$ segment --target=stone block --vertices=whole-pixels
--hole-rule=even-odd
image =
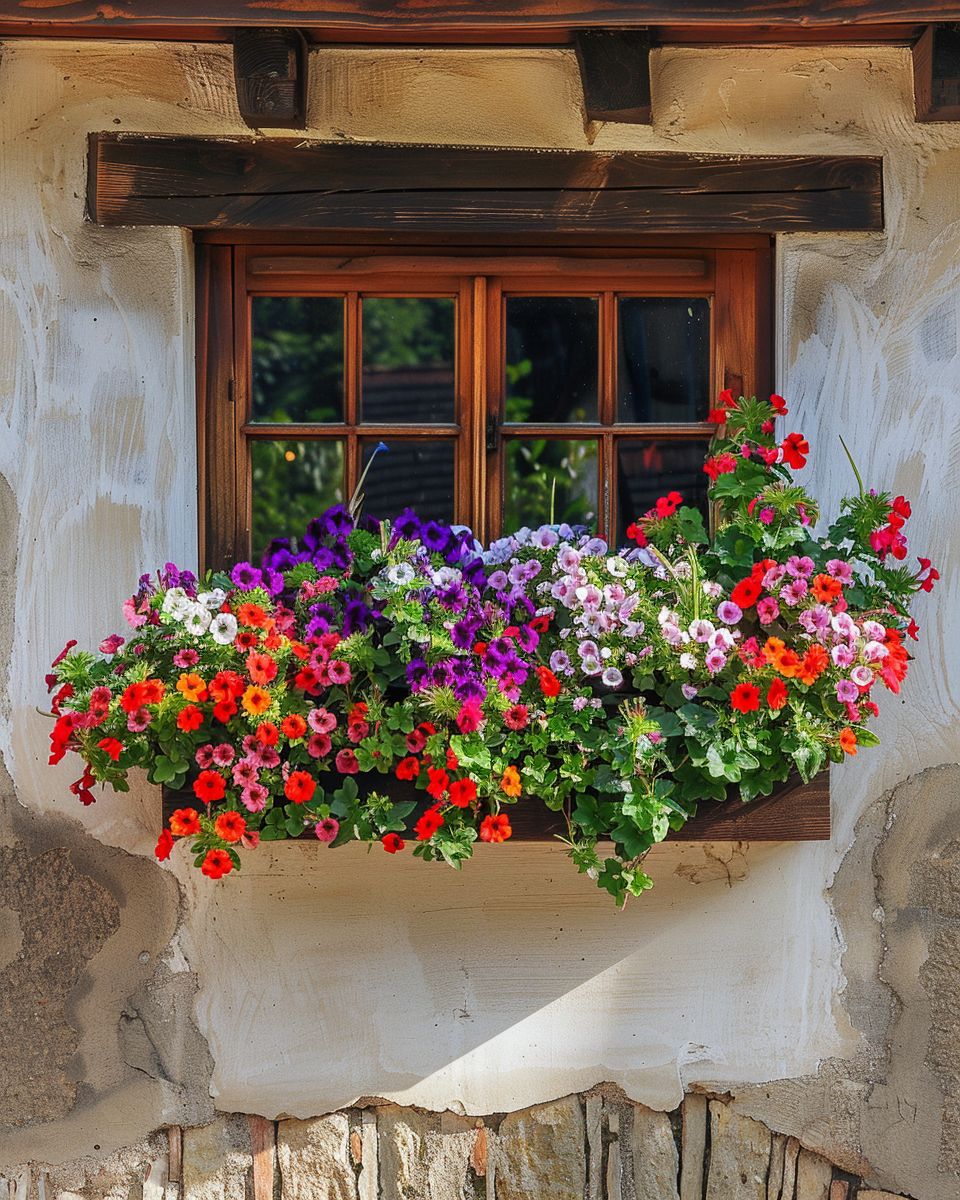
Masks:
[[[766,1200],[766,1186],[772,1146],[772,1134],[763,1124],[735,1113],[728,1105],[718,1101],[711,1101],[709,1107],[711,1127],[711,1159],[705,1200]]]
[[[252,1157],[247,1124],[242,1116],[220,1116],[213,1123],[183,1130],[182,1153],[182,1200],[245,1200],[252,1187]]]
[[[577,1097],[566,1098],[508,1115],[502,1122],[496,1138],[491,1140],[491,1159],[495,1165],[496,1200],[529,1200],[533,1197],[548,1197],[552,1200],[583,1200],[586,1181],[585,1120]]]
[[[798,1158],[796,1182],[796,1200],[829,1200],[830,1187],[832,1179],[832,1165],[812,1152],[802,1149]]]
[[[306,1120],[287,1119],[279,1122],[277,1132],[277,1158],[281,1182],[281,1200],[358,1200],[357,1174],[351,1158],[349,1121],[344,1113],[335,1113],[323,1117]]]
[[[633,1108],[633,1130],[632,1135],[633,1169],[636,1200],[678,1200],[679,1156],[670,1121],[666,1114],[635,1104]]]
[[[377,1109],[380,1192],[381,1200],[460,1200],[475,1193],[476,1179],[472,1158],[476,1142],[476,1121],[449,1113],[433,1114],[391,1105]]]

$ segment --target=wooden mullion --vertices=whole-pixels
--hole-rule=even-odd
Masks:
[[[736,397],[756,395],[757,381],[756,337],[758,325],[756,286],[756,264],[753,256],[735,251],[719,251],[717,255],[716,280],[713,320],[714,350],[714,391],[730,388]]]
[[[484,435],[484,467],[486,479],[486,491],[484,537],[488,542],[502,533],[502,516],[504,489],[504,456],[503,421],[505,409],[505,315],[503,299],[503,278],[496,277],[487,279],[485,290],[485,333],[487,354],[485,368],[486,385]],[[491,422],[496,446],[492,450],[487,447],[486,431],[487,421]]]
[[[487,392],[487,279],[483,275],[464,279],[461,295],[461,304],[464,308],[460,323],[465,342],[460,359],[463,375],[459,385],[462,408],[461,420],[465,426],[461,459],[470,465],[470,493],[466,498],[464,519],[482,540],[487,522],[486,446]]]
[[[501,424],[500,430],[502,437],[542,437],[555,440],[567,437],[579,439],[596,438],[604,433],[605,427],[598,424],[526,423]],[[710,436],[715,430],[714,426],[706,422],[670,424],[655,423],[617,424],[610,427],[620,436],[669,438]]]
[[[243,425],[241,432],[247,437],[263,440],[282,440],[290,438],[317,440],[341,438],[355,432],[367,437],[378,437],[385,440],[389,437],[405,440],[427,436],[446,437],[458,437],[464,431],[461,424],[416,425],[410,424],[365,424],[349,425],[345,423],[329,424],[252,424]]]
[[[235,478],[234,560],[248,558],[251,552],[252,520],[252,471],[249,441],[239,432],[251,414],[252,332],[251,328],[252,304],[246,285],[246,271],[247,247],[239,246],[234,250],[233,311],[233,340],[234,362],[231,386],[231,415],[234,425],[234,440],[237,452]]]

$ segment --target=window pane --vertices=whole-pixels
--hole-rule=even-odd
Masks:
[[[546,522],[578,524],[596,529],[598,506],[598,446],[595,441],[534,439],[518,440],[510,438],[506,443],[506,467],[503,530],[509,533],[523,526],[536,527]]]
[[[710,363],[710,312],[708,299],[650,298],[621,298],[618,302],[619,343],[618,352],[618,420],[626,422],[689,422],[705,420],[708,408]]]
[[[294,441],[267,441],[251,440],[252,474],[252,546],[254,556],[258,556],[271,539],[278,536],[297,537],[301,535],[308,521],[331,505],[343,501],[343,476],[344,454],[343,442],[338,440]]]
[[[412,441],[393,439],[388,451],[379,453],[363,484],[364,499],[362,512],[378,518],[393,518],[406,507],[412,507],[422,517],[450,523],[454,518],[454,443],[450,440],[435,439]],[[371,439],[362,443],[362,470],[369,461],[377,442]]]
[[[511,297],[506,300],[506,393],[505,419],[509,422],[593,422],[597,420],[598,370],[598,300],[590,297]]]
[[[686,505],[700,508],[706,518],[707,510],[706,496],[708,480],[703,468],[709,440],[624,440],[617,442],[617,545],[626,543],[626,526],[654,506],[658,497],[674,490],[681,494]]]
[[[369,423],[452,423],[455,419],[455,302],[449,298],[389,298],[365,297],[362,301],[363,364],[361,402],[362,420]]]
[[[343,299],[335,297],[258,297],[252,300],[252,421],[290,423],[337,422],[343,420]]]

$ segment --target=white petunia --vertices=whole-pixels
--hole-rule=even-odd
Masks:
[[[402,562],[390,567],[387,572],[387,577],[390,582],[397,585],[404,585],[412,581],[416,575],[414,569],[408,562]]]
[[[222,613],[214,617],[209,626],[209,632],[214,641],[222,645],[228,645],[233,643],[237,635],[238,629],[238,622],[232,614]]]
[[[223,604],[226,598],[226,594],[223,589],[215,588],[208,592],[202,592],[197,595],[197,603],[212,611],[218,610]]]
[[[182,621],[189,613],[193,606],[193,602],[186,594],[182,588],[170,588],[164,598],[161,611],[169,615],[177,621]]]
[[[192,636],[200,636],[207,631],[211,623],[211,614],[202,604],[193,604],[184,618],[183,625]]]

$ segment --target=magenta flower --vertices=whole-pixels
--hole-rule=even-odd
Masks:
[[[780,614],[779,606],[775,598],[769,596],[761,599],[757,602],[757,613],[760,624],[764,626],[768,625],[775,621]]]
[[[217,766],[224,767],[228,767],[234,761],[235,755],[234,747],[227,743],[223,743],[216,746],[213,751],[213,759]]]
[[[336,717],[325,708],[321,707],[312,710],[308,713],[306,719],[309,726],[314,732],[321,734],[327,734],[331,732],[336,728],[337,722]]]
[[[318,822],[315,826],[315,834],[319,841],[328,844],[334,841],[338,834],[340,826],[338,821],[332,817],[327,817]]]
[[[329,754],[332,747],[332,743],[329,735],[322,733],[316,733],[309,737],[305,743],[308,754],[314,758],[321,758]]]
[[[341,660],[333,660],[329,662],[327,669],[331,683],[338,685],[342,685],[350,682],[352,675],[351,669],[347,663]]]
[[[348,775],[358,773],[359,769],[359,765],[354,751],[350,749],[343,749],[338,752],[335,761],[335,765],[338,772]]]
[[[261,812],[269,800],[269,791],[267,787],[258,783],[252,783],[242,790],[240,795],[241,803],[251,812]]]
[[[214,765],[213,745],[206,744],[199,747],[195,753],[195,760],[198,766],[203,770],[211,769]]]
[[[99,651],[106,655],[114,655],[124,643],[125,639],[117,634],[113,634],[104,639],[99,646]]]
[[[174,655],[173,660],[174,665],[182,669],[186,669],[195,665],[199,662],[199,653],[194,649],[190,648],[186,648],[179,651]]]

